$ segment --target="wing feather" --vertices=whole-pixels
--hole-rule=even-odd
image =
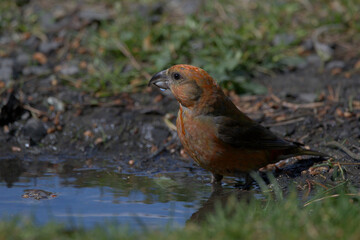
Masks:
[[[291,142],[289,142],[277,136],[268,129],[253,121],[241,121],[224,116],[216,116],[215,119],[215,123],[217,126],[217,137],[226,143],[234,146],[239,148],[262,149],[275,149],[273,150],[282,149],[293,148],[298,146]]]

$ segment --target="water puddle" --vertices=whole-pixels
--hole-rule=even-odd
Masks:
[[[132,174],[120,172],[115,167],[83,167],[86,163],[70,158],[63,160],[42,157],[35,160],[20,160],[16,158],[8,158],[0,159],[0,210],[2,218],[17,216],[33,216],[38,223],[42,224],[52,220],[74,226],[83,226],[88,227],[106,222],[111,222],[127,224],[132,228],[153,227],[157,228],[183,226],[186,222],[208,199],[212,192],[211,186],[207,184],[197,176],[192,176],[187,173],[162,173],[157,175],[141,174]]]

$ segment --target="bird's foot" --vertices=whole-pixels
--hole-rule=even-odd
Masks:
[[[223,176],[218,174],[212,174],[211,179],[212,187],[212,191],[215,192],[220,191],[222,190],[222,186],[221,181],[223,178]]]
[[[223,179],[223,175],[216,174],[212,174],[211,179],[211,183],[214,184],[220,184],[221,186],[221,180]]]
[[[244,177],[245,179],[245,183],[241,183],[239,182],[235,184],[235,187],[238,187],[242,189],[243,190],[250,190],[254,181],[254,180],[251,176],[250,174],[246,174]]]

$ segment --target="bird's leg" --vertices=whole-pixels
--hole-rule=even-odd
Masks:
[[[245,180],[244,189],[248,190],[250,189],[252,184],[254,180],[248,172],[245,176]]]
[[[254,180],[251,176],[250,173],[245,173],[240,177],[243,177],[245,180],[244,184],[242,181],[235,184],[235,187],[238,187],[242,189],[243,190],[250,190],[251,187],[253,182],[254,182]]]
[[[221,180],[223,179],[223,175],[212,173],[211,179],[211,183],[214,184],[221,184]]]

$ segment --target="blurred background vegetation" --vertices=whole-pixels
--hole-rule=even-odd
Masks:
[[[135,1],[130,0],[114,1],[53,1],[1,0],[0,5],[0,36],[10,36],[14,42],[22,41],[30,36],[35,36],[42,41],[50,41],[61,42],[62,47],[46,56],[49,61],[41,62],[37,57],[32,59],[33,64],[46,64],[50,66],[51,71],[58,71],[62,62],[67,61],[79,67],[80,71],[73,75],[60,77],[66,82],[80,89],[97,93],[98,96],[105,96],[124,91],[136,91],[144,86],[152,74],[175,64],[183,63],[195,65],[205,69],[220,82],[222,86],[237,92],[264,93],[264,87],[252,83],[251,79],[266,74],[271,74],[281,71],[289,71],[306,66],[306,56],[316,53],[324,63],[334,58],[349,60],[359,55],[360,25],[360,5],[358,0],[278,0],[274,1],[258,0],[210,0],[180,1],[176,0],[166,1],[143,0]],[[75,27],[74,16],[88,21],[85,27]],[[73,28],[58,27],[68,18]],[[337,55],[332,52],[334,46],[340,46],[344,51]],[[9,55],[10,49],[2,47],[0,56]],[[32,54],[39,49],[30,45],[28,49]],[[87,9],[84,14],[83,8]]]

